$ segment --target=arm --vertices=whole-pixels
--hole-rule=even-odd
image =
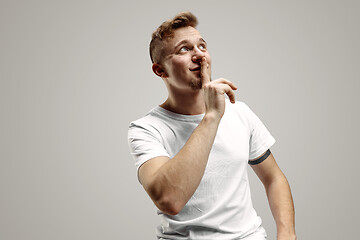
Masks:
[[[201,67],[203,82],[204,100],[206,109],[204,118],[197,127],[181,150],[171,159],[167,157],[157,157],[149,160],[142,165],[139,170],[139,178],[144,188],[157,207],[165,213],[174,215],[180,212],[196,190],[203,176],[211,149],[217,132],[218,126],[225,110],[225,101],[224,92],[228,95],[231,102],[235,102],[233,90],[237,89],[234,84],[224,79],[220,79],[210,82],[210,78],[207,72],[206,61],[204,58],[201,63]]]
[[[270,207],[277,226],[277,240],[296,240],[295,230],[294,209],[293,201],[290,188],[287,179],[278,166],[272,154],[270,154],[267,159],[260,163],[256,165],[251,165],[251,166],[265,187]]]
[[[215,137],[219,120],[213,117],[205,115],[203,120],[194,131],[185,145],[171,160],[167,157],[156,157],[144,163],[139,170],[139,178],[144,188],[157,207],[163,212],[174,215],[181,211],[181,210],[196,190],[204,173],[211,147]]]

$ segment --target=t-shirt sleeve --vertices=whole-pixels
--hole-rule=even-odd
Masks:
[[[169,155],[161,142],[161,138],[156,133],[156,131],[152,130],[150,127],[137,124],[133,122],[129,124],[128,135],[128,143],[130,148],[130,152],[134,159],[137,173],[141,165],[147,161],[155,157],[161,156],[165,156],[169,157]]]
[[[250,130],[249,151],[249,160],[252,160],[257,158],[272,146],[275,142],[275,140],[268,130],[256,114],[245,104],[245,110],[247,114],[249,123]]]

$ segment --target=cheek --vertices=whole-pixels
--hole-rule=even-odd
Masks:
[[[176,59],[178,60],[174,60],[173,63],[173,70],[176,71],[182,70],[183,68],[187,67],[186,61],[183,59]]]
[[[209,53],[207,53],[206,56],[205,56],[209,64],[211,64],[211,57]]]

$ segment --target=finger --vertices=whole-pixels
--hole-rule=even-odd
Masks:
[[[237,90],[237,86],[233,83],[230,81],[226,80],[229,85],[233,90]]]
[[[217,86],[221,88],[223,93],[227,94],[227,96],[228,96],[231,103],[235,103],[235,94],[231,87],[227,84],[220,84]]]
[[[228,80],[223,78],[220,78],[215,80],[212,82],[219,83],[228,84],[233,90],[237,90],[237,86],[235,84]]]
[[[200,72],[203,83],[204,84],[210,83],[210,77],[209,77],[207,72],[208,66],[208,64],[205,57],[204,56],[201,60],[201,70]]]
[[[224,88],[226,95],[227,93],[227,97],[228,96],[231,103],[235,103],[235,95],[233,90],[229,87],[225,89]]]

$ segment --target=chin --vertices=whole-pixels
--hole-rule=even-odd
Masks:
[[[190,87],[194,90],[198,90],[202,89],[202,82],[201,80],[198,80],[191,82]]]

